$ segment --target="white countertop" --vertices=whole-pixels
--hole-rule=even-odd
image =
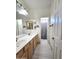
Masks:
[[[22,37],[20,37],[16,43],[16,53],[18,53],[26,44],[30,42],[33,38],[34,37],[38,34],[38,31],[33,31],[30,35],[24,34],[23,33]]]

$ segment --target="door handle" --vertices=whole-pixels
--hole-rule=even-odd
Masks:
[[[52,41],[53,40],[56,38],[52,37]]]

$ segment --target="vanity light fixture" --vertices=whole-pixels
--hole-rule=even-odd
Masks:
[[[27,16],[29,14],[25,11],[27,10],[21,9],[18,11],[20,15],[21,14]]]
[[[22,4],[17,1],[16,7],[16,11],[20,14],[27,16],[28,14],[28,12],[23,8]]]

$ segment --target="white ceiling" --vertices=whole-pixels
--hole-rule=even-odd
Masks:
[[[51,5],[50,7],[51,3],[51,0],[20,0],[23,5],[24,5],[25,8],[25,10],[26,8],[29,13],[29,17],[34,18],[46,17],[50,15],[50,9]]]
[[[51,4],[50,0],[24,0],[24,1],[30,8],[35,9],[41,9],[46,8],[44,9],[49,8],[50,8],[50,2]]]

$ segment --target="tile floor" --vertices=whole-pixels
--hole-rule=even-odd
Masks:
[[[39,44],[35,50],[34,54],[32,58],[33,59],[54,59],[52,57],[52,53],[49,45],[47,41],[48,40],[45,40],[41,39],[41,43]]]

